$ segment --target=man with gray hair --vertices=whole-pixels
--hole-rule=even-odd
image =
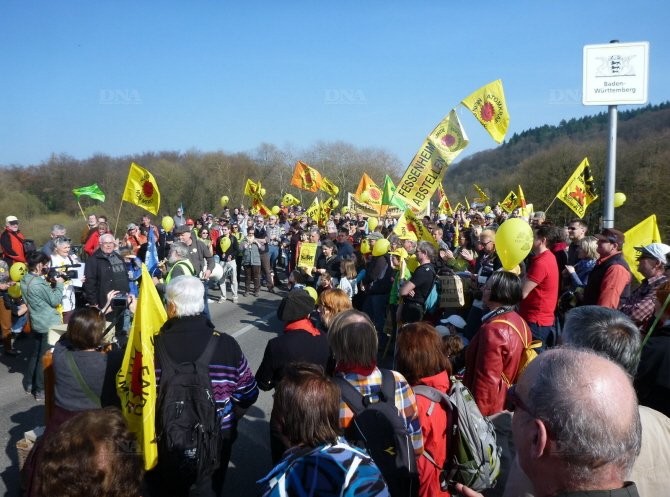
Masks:
[[[51,257],[54,251],[55,247],[55,238],[62,238],[66,237],[66,228],[61,224],[54,224],[51,229],[50,238],[41,249],[42,252]]]
[[[153,495],[190,495],[213,496],[221,494],[233,444],[237,436],[237,425],[247,409],[256,402],[259,392],[255,378],[237,341],[226,333],[218,332],[203,312],[205,290],[201,281],[195,276],[182,275],[172,279],[166,286],[167,320],[156,337],[155,342],[157,365],[156,370],[159,398],[161,394],[161,379],[168,381],[168,363],[175,365],[195,362],[208,352],[210,357],[208,371],[211,387],[211,394],[216,407],[222,440],[222,448],[219,456],[220,466],[211,474],[195,478],[192,473],[174,467],[169,458],[159,452],[158,467],[146,476]]]
[[[116,250],[117,242],[112,234],[107,233],[100,236],[99,246],[88,259],[85,266],[85,279],[83,285],[83,290],[87,305],[101,309],[106,305],[108,293],[113,290],[120,292],[127,295],[129,291],[129,282],[128,273],[123,260]],[[109,321],[115,323],[116,335],[120,347],[125,347],[130,323],[130,313],[126,307],[118,307],[111,310],[106,316]]]
[[[592,351],[565,347],[546,351],[531,362],[518,383],[507,390],[508,409],[514,412],[512,423],[513,438],[521,468],[528,475],[538,497],[587,496],[638,497],[638,492],[634,483],[626,481],[641,446],[641,426],[635,393],[630,378],[621,366]],[[466,497],[480,495],[458,483],[455,489]]]
[[[561,340],[567,345],[603,354],[622,367],[630,377],[634,376],[639,365],[640,334],[635,324],[621,312],[600,306],[583,306],[571,310],[567,315]],[[635,482],[642,496],[664,495],[670,486],[670,476],[667,470],[670,465],[670,419],[658,412],[643,406],[638,406],[642,429],[642,449],[630,472],[629,479]],[[503,496],[532,496],[531,483],[516,464],[512,467]],[[621,406],[613,404],[609,410],[616,412]]]

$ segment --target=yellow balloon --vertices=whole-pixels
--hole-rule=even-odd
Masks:
[[[389,240],[384,238],[377,240],[374,244],[372,248],[372,256],[380,256],[384,255],[388,252],[390,245]]]
[[[223,237],[225,238],[221,238],[220,245],[221,248],[223,252],[225,252],[229,249],[231,245],[231,241],[229,237]]]
[[[161,221],[161,225],[163,229],[167,232],[169,232],[173,229],[174,225],[174,221],[172,217],[170,216],[164,216]]]
[[[369,242],[367,239],[363,239],[360,245],[360,251],[363,255],[367,254],[371,252],[371,248],[370,247]]]
[[[339,205],[339,201],[336,199],[332,201],[332,208],[334,209],[338,207]]]
[[[10,277],[14,282],[18,282],[22,279],[24,275],[28,273],[28,269],[26,264],[22,262],[16,262],[11,265],[10,271]]]
[[[374,231],[378,225],[378,218],[374,217],[369,217],[367,221],[368,227],[368,228],[370,231]]]
[[[229,197],[225,195],[220,198],[220,203],[222,207],[226,207],[227,206],[229,201]]]
[[[362,202],[366,203],[370,203],[369,202],[371,199],[369,192],[366,190],[360,194],[360,198]]]
[[[271,212],[275,215],[278,215],[281,209],[280,208],[280,207],[275,205],[271,208]]]
[[[260,192],[261,196],[265,196],[266,192],[266,189],[265,188],[261,188]]]
[[[519,218],[511,218],[502,223],[496,233],[495,240],[496,251],[505,270],[511,270],[524,260],[532,248],[533,244],[533,232],[529,224],[525,221]]]
[[[627,198],[625,194],[621,192],[616,192],[614,195],[614,207],[616,208],[620,207],[625,203]]]
[[[17,298],[21,297],[21,292],[20,285],[12,285],[7,290],[9,295],[13,298]]]
[[[344,206],[341,210],[342,214],[347,214],[345,213],[349,212],[349,208],[348,206]]]
[[[304,288],[307,293],[312,297],[315,303],[317,302],[318,296],[317,292],[316,291],[313,287],[305,286]]]

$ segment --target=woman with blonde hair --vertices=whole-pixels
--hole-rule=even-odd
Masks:
[[[351,300],[343,290],[337,289],[327,289],[320,294],[317,306],[322,322],[326,330],[327,330],[332,319],[339,313],[352,308]]]

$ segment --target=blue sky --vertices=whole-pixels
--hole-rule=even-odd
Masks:
[[[61,152],[82,159],[99,152],[115,156],[159,150],[250,152],[263,142],[300,151],[320,141],[344,141],[362,147],[379,147],[408,163],[428,133],[462,98],[489,81],[502,78],[511,117],[509,135],[534,127],[607,110],[603,107],[585,107],[581,103],[583,45],[619,41],[650,41],[650,104],[670,100],[670,3],[663,1],[543,1],[471,2],[441,1],[234,2],[222,1],[37,1],[1,0],[0,5],[0,165],[33,165]],[[463,156],[496,145],[462,106],[459,113],[472,142]]]

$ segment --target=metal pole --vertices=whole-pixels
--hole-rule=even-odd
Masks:
[[[614,228],[614,201],[616,174],[616,153],[617,131],[618,114],[616,105],[611,105],[608,107],[609,117],[609,127],[608,156],[605,180],[604,205],[603,218],[603,228]]]

